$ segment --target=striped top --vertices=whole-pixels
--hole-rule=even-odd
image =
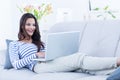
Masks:
[[[10,60],[12,64],[15,69],[27,68],[31,70],[33,69],[33,66],[38,62],[33,60],[31,60],[37,58],[37,57],[35,53],[37,53],[37,46],[35,44],[31,43],[27,43],[19,41],[14,41],[10,43],[9,46],[9,52]],[[42,48],[41,51],[43,50],[44,51]]]

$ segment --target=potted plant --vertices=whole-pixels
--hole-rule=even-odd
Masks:
[[[36,18],[38,22],[45,16],[46,16],[52,13],[52,8],[51,4],[45,4],[43,3],[42,5],[35,7],[37,6],[31,5],[27,5],[24,7],[18,7],[18,9],[19,9],[21,13],[32,13]]]
[[[100,13],[97,14],[97,18],[103,17],[104,21],[107,17],[108,14],[112,19],[115,19],[116,17],[114,13],[116,11],[112,11],[108,5],[102,8],[99,8],[97,7],[93,9],[93,11],[98,12]]]

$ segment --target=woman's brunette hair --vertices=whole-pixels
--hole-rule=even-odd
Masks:
[[[35,21],[35,26],[36,28],[32,36],[32,43],[33,43],[38,47],[38,51],[40,51],[41,48],[44,48],[43,42],[41,41],[41,37],[39,29],[39,26],[37,20],[33,14],[29,13],[25,13],[25,15],[24,13],[20,20],[19,30],[18,37],[19,41],[23,40],[27,38],[28,39],[30,39],[30,37],[27,33],[25,29],[25,25],[28,18],[33,18]]]

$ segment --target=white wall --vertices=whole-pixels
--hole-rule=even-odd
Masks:
[[[11,39],[12,35],[11,32],[12,34],[12,29],[15,28],[11,26],[11,1],[9,0],[3,0],[0,4],[0,11],[1,9],[0,14],[0,29],[1,27],[0,32],[0,49],[2,49],[6,48],[5,41],[6,37],[7,38]]]
[[[1,9],[0,16],[0,23],[1,27],[0,32],[0,46],[1,44],[0,50],[6,48],[5,39],[17,39],[18,29],[19,25],[19,21],[22,14],[20,12],[17,7],[18,6],[22,6],[27,4],[38,5],[42,3],[51,3],[53,7],[53,12],[49,17],[48,15],[45,19],[47,20],[45,23],[44,19],[40,25],[40,28],[44,29],[45,28],[49,28],[57,22],[58,20],[57,21],[58,11],[59,9],[63,9],[63,13],[64,13],[64,9],[69,9],[68,13],[70,10],[71,15],[68,16],[71,21],[83,20],[83,16],[87,9],[88,9],[88,8],[87,4],[88,6],[87,0],[11,0],[13,1],[9,0],[3,0],[0,4],[0,11]],[[59,12],[61,12],[60,10]]]
[[[63,10],[63,13],[67,11],[68,11],[68,14],[70,11],[70,15],[69,15],[66,17],[70,20],[68,21],[78,21],[83,20],[84,17],[83,16],[86,12],[87,10],[88,12],[88,0],[14,0],[14,2],[12,2],[12,11],[13,15],[11,15],[15,17],[12,18],[13,20],[12,19],[13,23],[12,21],[13,25],[12,23],[13,27],[14,25],[13,32],[17,33],[18,31],[19,18],[22,16],[20,15],[22,15],[17,7],[17,6],[21,7],[19,6],[31,5],[29,4],[34,5],[40,5],[42,3],[51,3],[53,8],[53,13],[46,17],[45,16],[46,21],[42,20],[40,24],[40,29],[42,29],[42,30],[47,28],[48,29],[53,25],[58,22],[59,22],[60,18],[62,18],[63,14],[62,16],[60,15],[59,15],[58,10],[62,10],[60,11],[59,11],[61,14]],[[12,34],[16,36],[18,35],[14,34]],[[64,11],[65,9],[66,11]]]
[[[67,18],[67,21],[79,21],[84,20],[85,17],[83,16],[88,15],[89,10],[88,5],[88,0],[3,0],[0,4],[0,26],[1,24],[0,29],[1,27],[0,32],[0,46],[1,44],[0,50],[6,48],[5,41],[5,39],[17,39],[17,37],[19,26],[19,21],[22,14],[18,9],[17,6],[23,6],[29,4],[27,5],[31,4],[34,5],[38,5],[42,3],[51,3],[53,7],[53,13],[50,15],[46,17],[45,16],[46,21],[46,23],[43,19],[40,24],[40,29],[44,29],[47,28],[47,29],[49,28],[56,23],[63,20],[64,22],[63,16],[64,14],[62,16],[62,13],[66,12],[70,15],[64,15],[68,17],[64,17],[65,18]],[[114,1],[116,0],[112,0]]]

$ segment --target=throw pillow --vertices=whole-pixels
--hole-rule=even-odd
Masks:
[[[6,52],[5,59],[4,69],[8,69],[12,68],[12,65],[10,61],[9,52],[9,43],[13,41],[13,40],[6,39],[7,48]]]

